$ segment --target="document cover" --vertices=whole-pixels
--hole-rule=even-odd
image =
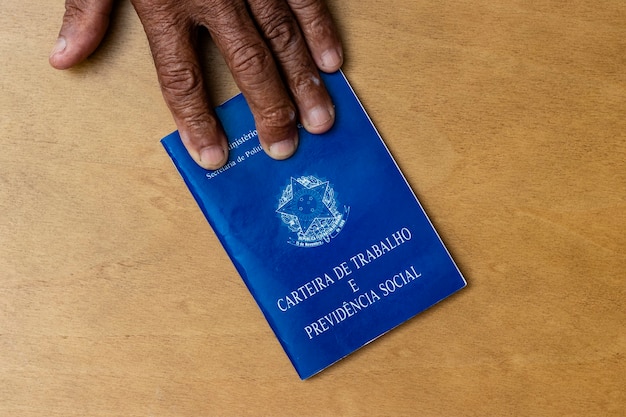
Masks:
[[[238,95],[216,109],[229,139],[230,156],[226,166],[209,172],[191,160],[176,131],[164,138],[162,143],[302,379],[313,375],[465,286],[465,281],[343,74],[339,73],[321,76],[336,106],[336,123],[328,133],[313,136],[301,128],[299,148],[293,157],[283,161],[273,160],[264,153],[260,146],[252,115],[242,95]]]

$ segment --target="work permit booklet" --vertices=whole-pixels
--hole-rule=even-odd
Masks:
[[[302,379],[308,378],[465,286],[465,281],[343,74],[339,73],[321,76],[336,106],[336,123],[328,133],[313,136],[301,128],[299,147],[295,155],[284,161],[272,160],[261,149],[250,110],[241,94],[216,109],[230,142],[230,156],[226,166],[214,171],[208,171],[198,166],[187,153],[176,131],[164,138],[162,143]]]

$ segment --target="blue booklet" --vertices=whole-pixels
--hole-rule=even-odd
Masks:
[[[230,141],[230,156],[227,165],[215,171],[204,170],[191,159],[176,132],[164,138],[162,143],[302,379],[313,375],[465,286],[466,282],[344,76],[340,72],[322,77],[336,107],[336,122],[328,133],[313,136],[301,128],[299,148],[293,157],[283,161],[272,160],[261,150],[252,115],[242,95],[238,95],[216,109]]]

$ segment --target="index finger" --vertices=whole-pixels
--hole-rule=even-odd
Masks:
[[[135,6],[148,38],[164,99],[170,110],[178,128],[182,140],[190,155],[198,164],[206,169],[217,169],[226,163],[228,156],[228,146],[225,134],[209,102],[201,69],[195,47],[195,32],[191,21],[187,19],[175,10],[160,9],[158,13]]]

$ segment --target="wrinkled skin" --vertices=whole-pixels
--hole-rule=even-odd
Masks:
[[[243,93],[252,111],[261,143],[266,152],[275,159],[286,159],[295,152],[298,142],[296,123],[298,118],[308,132],[322,133],[331,128],[334,121],[334,109],[329,96],[319,77],[318,69],[325,72],[336,72],[342,64],[343,54],[338,34],[323,0],[131,0],[146,32],[164,98],[171,112],[186,147],[193,159],[204,168],[215,169],[226,163],[229,154],[226,137],[210,105],[197,51],[198,29],[205,26],[223,56],[238,86]],[[52,66],[58,69],[66,69],[84,60],[97,48],[106,33],[114,0],[66,0],[66,10],[59,36],[49,59]]]

